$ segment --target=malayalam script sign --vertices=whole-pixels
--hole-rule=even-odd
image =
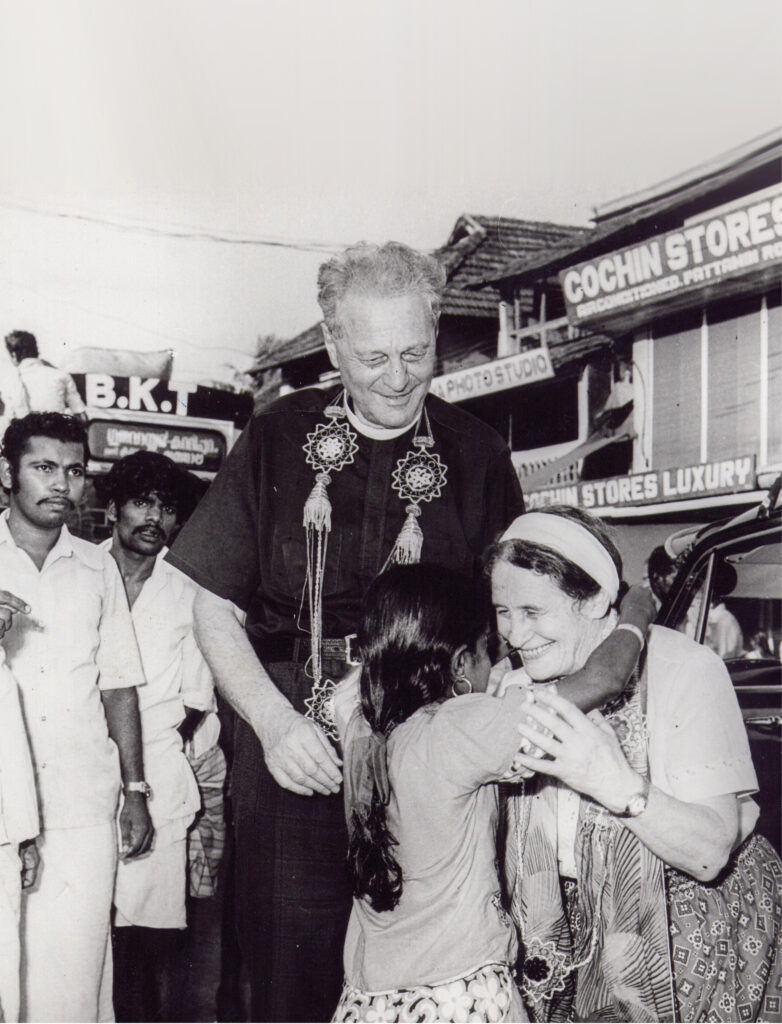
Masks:
[[[114,461],[138,451],[150,451],[162,454],[188,469],[215,472],[219,469],[226,453],[226,442],[224,436],[217,431],[194,428],[175,428],[109,421],[91,421],[88,428],[89,450],[92,458],[99,461]]]
[[[692,290],[716,280],[736,276],[758,267],[782,262],[782,185],[778,194],[737,207],[632,246],[598,257],[562,271],[559,275],[570,321],[576,323],[608,311],[640,305],[666,294]]]
[[[755,486],[755,456],[746,456],[670,469],[656,470],[599,480],[566,484],[525,492],[525,504],[529,510],[555,504],[567,504],[595,510],[608,507],[612,508],[637,506],[665,501],[672,501],[753,490]]]
[[[430,391],[448,402],[457,402],[516,387],[552,378],[554,373],[548,348],[539,348],[436,377],[432,381]]]

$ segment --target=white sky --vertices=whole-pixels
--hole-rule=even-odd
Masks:
[[[782,4],[777,0],[661,0],[643,4],[617,0],[196,0],[0,0],[0,202],[162,226],[185,226],[246,236],[333,243],[394,238],[429,249],[443,243],[463,211],[586,224],[594,206],[672,175],[782,124]],[[228,363],[246,367],[259,335],[291,336],[316,321],[315,273],[322,256],[310,252],[161,237],[0,207],[0,333],[22,327],[36,332],[44,354],[56,361],[64,346],[100,345],[141,349],[174,348],[176,376],[185,379],[225,377]]]

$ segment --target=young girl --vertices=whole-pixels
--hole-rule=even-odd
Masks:
[[[333,1020],[527,1021],[511,971],[517,952],[516,932],[502,906],[497,867],[498,780],[510,766],[521,742],[516,726],[524,715],[525,692],[512,687],[501,700],[485,695],[491,666],[486,647],[490,609],[470,583],[451,571],[424,565],[394,566],[375,581],[367,595],[359,639],[363,662],[360,681],[361,708],[337,698],[336,719],[343,740],[346,813],[350,838],[348,861],[354,885],[354,901],[344,948],[345,986]]]

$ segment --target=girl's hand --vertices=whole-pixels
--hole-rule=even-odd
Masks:
[[[639,791],[642,779],[629,765],[614,731],[597,710],[585,715],[570,702],[549,690],[533,694],[526,719],[518,724],[518,731],[529,742],[534,744],[548,756],[534,756],[534,752],[518,755],[514,761],[525,768],[557,778],[572,789],[593,799],[615,814],[623,812],[631,796]]]
[[[521,755],[526,754],[535,758],[545,757],[545,752],[525,738],[520,742],[520,749],[507,772],[501,777],[500,781],[505,782],[516,783],[532,777],[536,773],[531,769],[523,765],[520,760]],[[547,684],[534,684],[523,668],[509,673],[503,692],[510,686],[521,686],[527,688],[527,698],[530,703],[534,700],[534,694],[547,691],[556,693],[556,684],[552,682]],[[537,723],[535,719],[525,716],[521,719],[534,727]],[[545,728],[545,735],[551,735],[551,731]]]

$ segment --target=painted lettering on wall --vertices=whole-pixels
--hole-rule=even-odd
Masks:
[[[755,457],[747,455],[725,460],[591,481],[582,481],[577,484],[562,485],[525,492],[525,501],[529,509],[564,503],[594,510],[610,507],[626,507],[752,490],[755,486]]]

